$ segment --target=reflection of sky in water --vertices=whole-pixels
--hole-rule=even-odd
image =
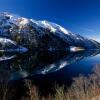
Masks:
[[[55,81],[57,77],[58,84],[59,83],[65,83],[65,85],[67,81],[67,83],[70,82],[70,80],[74,77],[78,77],[81,73],[83,75],[87,75],[91,73],[93,68],[96,64],[100,64],[100,55],[97,55],[97,56],[84,59],[80,61],[79,61],[67,66],[68,67],[65,67],[57,72],[53,73],[52,76]]]

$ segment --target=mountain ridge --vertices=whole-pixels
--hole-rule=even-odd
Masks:
[[[71,46],[77,47],[81,47],[85,49],[99,49],[100,47],[100,43],[97,42],[97,41],[90,39],[88,39],[78,34],[75,34],[67,30],[61,26],[59,25],[45,20],[41,21],[40,20],[38,21],[31,19],[26,18],[14,15],[9,13],[5,12],[4,13],[0,13],[0,37],[8,38],[12,40],[13,41],[17,42],[18,45],[20,45],[24,46],[28,48],[37,48],[45,50],[65,50],[65,49],[70,47]]]

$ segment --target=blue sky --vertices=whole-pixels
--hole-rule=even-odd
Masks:
[[[31,18],[38,20],[48,20],[54,22],[63,26],[74,33],[78,33],[79,34],[87,37],[96,39],[96,40],[100,41],[100,7],[100,0],[0,0],[0,12],[10,12],[16,14],[17,14],[24,17]]]

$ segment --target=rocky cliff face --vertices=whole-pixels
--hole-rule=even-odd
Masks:
[[[31,19],[29,19],[21,17],[8,13],[4,12],[6,13],[0,13],[0,37],[4,38],[5,37],[17,42],[18,45],[21,45],[31,49],[36,48],[48,50],[65,50],[65,49],[70,47],[71,46],[82,47],[86,49],[96,49],[100,48],[100,44],[97,42],[93,40],[90,40],[79,35],[71,33],[71,32],[65,29],[59,25],[46,21],[38,21]]]

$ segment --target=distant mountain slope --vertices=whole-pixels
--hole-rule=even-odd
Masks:
[[[17,43],[9,39],[6,39],[6,38],[0,38],[0,54],[2,54],[3,52],[20,52],[21,53],[21,52],[26,52],[27,51],[27,48],[23,47],[16,44]],[[0,59],[0,62],[2,59]],[[5,57],[4,58],[5,59]],[[2,53],[1,52],[2,52]]]
[[[57,24],[49,22],[44,20],[45,21],[38,21],[31,19],[29,19],[17,16],[9,13],[5,12],[4,13],[0,13],[0,36],[3,37],[9,38],[14,41],[15,41],[19,44],[28,48],[36,48],[50,50],[57,50],[55,49],[63,50],[71,46],[80,47],[87,49],[96,49],[100,48],[100,44],[97,42],[93,40],[88,39],[76,34],[74,34],[67,30],[61,26]]]

